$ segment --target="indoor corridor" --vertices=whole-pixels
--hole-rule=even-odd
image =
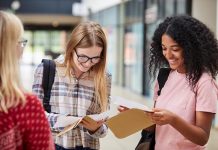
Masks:
[[[119,139],[115,137],[111,131],[109,129],[109,131],[106,137],[101,139],[101,150],[134,150],[135,147],[140,138],[140,132],[138,132],[128,137],[123,139]],[[144,104],[150,107],[152,106],[152,100],[139,95],[132,92],[126,89],[119,87],[115,85],[112,85],[112,91],[111,96],[120,96],[125,98],[129,100],[134,100],[134,101],[139,103]],[[25,88],[29,91],[31,91],[31,85],[33,81],[33,73],[35,68],[30,65],[22,65],[21,68],[21,77]],[[212,128],[211,133],[211,135],[208,144],[208,150],[217,150],[218,146],[217,142],[218,140],[218,129]],[[118,113],[117,108],[117,106],[111,103],[110,116],[114,116]]]

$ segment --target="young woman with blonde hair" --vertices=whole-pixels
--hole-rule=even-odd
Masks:
[[[111,83],[111,75],[106,72],[107,45],[105,35],[100,25],[94,22],[83,22],[76,27],[72,32],[69,40],[67,44],[65,54],[55,60],[56,68],[54,82],[51,91],[51,96],[50,100],[51,112],[47,115],[52,128],[57,121],[58,117],[67,114],[74,117],[82,117],[87,115],[103,113],[109,108],[109,102]],[[63,135],[55,138],[56,149],[62,150],[66,149],[83,150],[87,150],[100,149],[99,138],[106,136],[107,128],[103,119],[96,124],[98,125],[83,121],[79,126]],[[33,90],[41,100],[44,96],[42,85],[43,71],[43,64],[41,64],[36,68],[34,79]]]
[[[50,150],[54,149],[54,145],[52,141],[52,138],[48,123],[41,104],[37,98],[37,97],[30,94],[25,93],[21,85],[19,78],[19,61],[21,54],[22,56],[23,49],[27,41],[22,39],[21,39],[23,32],[23,26],[19,18],[12,14],[0,10],[0,119],[0,146],[1,150],[15,149],[19,150],[24,149],[33,150]]]

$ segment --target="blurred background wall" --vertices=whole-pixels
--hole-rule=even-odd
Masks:
[[[152,97],[153,82],[149,79],[147,68],[150,44],[152,35],[159,22],[163,20],[165,17],[180,14],[192,15],[202,21],[211,28],[211,29],[216,35],[218,26],[217,15],[218,14],[217,7],[217,0],[112,0],[108,1],[98,0],[0,0],[0,10],[5,10],[13,12],[18,15],[24,24],[25,30],[24,38],[28,39],[28,44],[23,55],[22,64],[28,66],[34,66],[40,63],[42,58],[49,58],[54,59],[60,54],[64,52],[66,42],[70,33],[75,26],[82,21],[89,20],[97,21],[102,25],[107,36],[108,44],[108,70],[113,74],[113,84],[129,90],[139,95],[150,98]]]

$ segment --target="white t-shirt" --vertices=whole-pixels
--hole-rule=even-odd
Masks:
[[[156,104],[156,108],[161,108],[166,109],[178,115],[185,120],[191,124],[195,124],[195,117],[196,111],[216,113],[216,105],[218,98],[218,86],[209,74],[203,73],[197,84],[196,89],[197,93],[195,94],[191,89],[186,78],[185,74],[178,73],[177,71],[171,71],[167,80],[164,87],[162,89],[160,97],[156,94],[159,88],[156,82],[154,93],[155,92],[154,96],[154,100],[157,100]],[[180,133],[170,125],[161,125],[163,126],[156,125],[156,141],[155,150],[164,150],[162,149],[171,150],[201,150],[205,149],[205,146],[200,146],[193,143],[187,139]]]

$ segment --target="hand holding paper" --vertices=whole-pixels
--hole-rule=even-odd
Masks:
[[[108,119],[106,123],[110,129],[114,134],[117,138],[124,138],[141,130],[148,127],[153,125],[154,124],[149,116],[149,113],[153,113],[152,109],[151,109],[144,105],[131,101],[125,99],[121,97],[112,97],[112,102],[117,105],[119,105],[118,111],[119,109],[120,113]]]
[[[101,125],[102,127],[102,125],[108,117],[108,112],[102,112],[104,113],[91,115],[86,116],[82,119],[81,124],[83,126],[87,129],[93,132],[97,130]]]
[[[104,120],[96,121],[89,117],[90,116],[85,116],[80,123],[81,125],[87,129],[92,132],[94,132],[101,127],[104,122]]]
[[[154,124],[151,120],[147,112],[152,112],[152,110],[146,106],[135,102],[129,101],[123,98],[119,97],[113,97],[112,103],[113,101],[115,104],[123,106],[130,109],[128,109],[108,119],[109,113],[110,112],[106,112],[99,114],[89,115],[82,117],[78,117],[68,116],[60,117],[55,125],[56,127],[65,126],[64,130],[57,135],[58,136],[62,135],[70,130],[74,129],[79,124],[80,124],[86,128],[91,131],[95,131],[97,129],[106,121],[106,123],[111,130],[117,138],[124,138]]]
[[[141,130],[150,126],[154,124],[151,120],[147,113],[140,109],[133,108],[126,111],[122,112],[117,115],[112,117],[106,122],[111,131],[112,131],[117,138],[124,138]]]
[[[70,130],[75,128],[76,127],[81,123],[81,125],[82,125],[89,130],[93,131],[100,127],[108,117],[108,112],[109,111],[98,114],[90,115],[88,115],[83,117],[65,116],[59,116],[57,120],[57,121],[54,126],[55,128],[60,127],[65,127],[63,131],[60,132],[57,136],[58,136],[62,135]]]
[[[123,106],[130,109],[135,108],[143,110],[146,112],[153,112],[152,109],[151,109],[148,107],[139,103],[137,103],[133,101],[128,100],[121,97],[115,96],[116,97],[112,97],[112,102],[117,105]],[[122,113],[122,110],[121,111]]]

